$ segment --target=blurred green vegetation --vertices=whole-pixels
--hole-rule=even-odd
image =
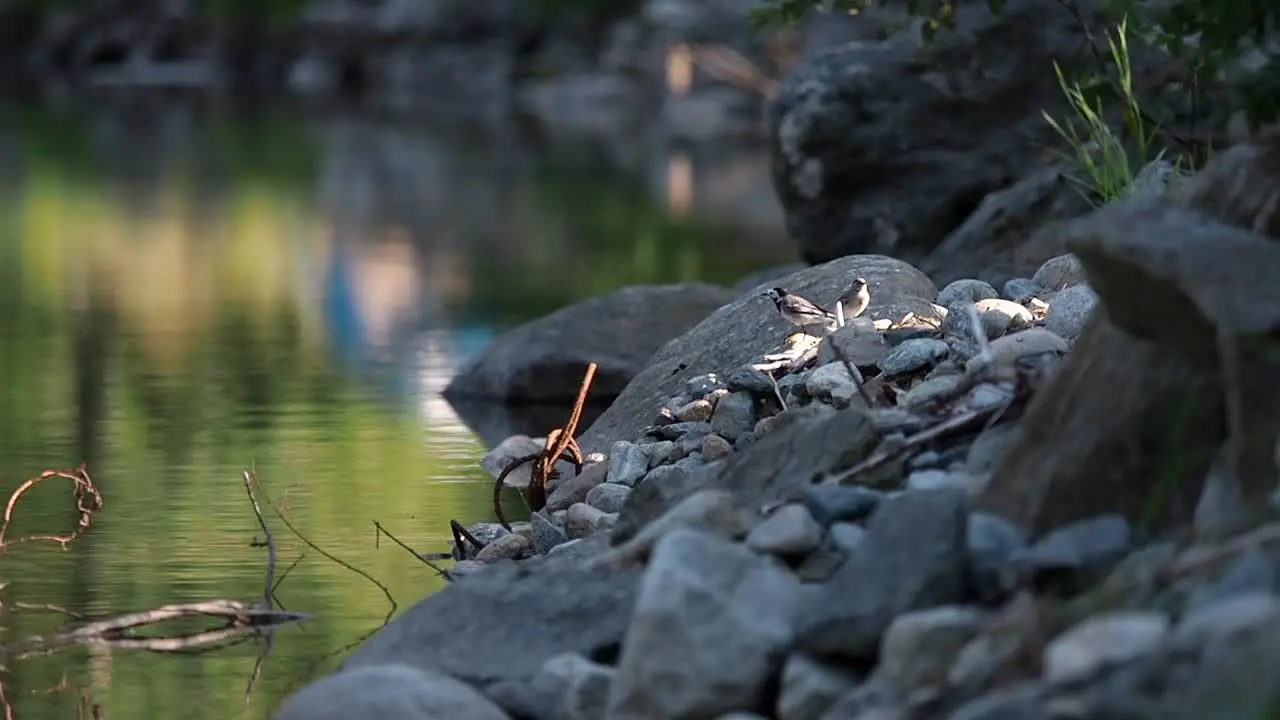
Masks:
[[[250,119],[201,115],[189,139],[158,159],[150,146],[104,147],[91,120],[25,108],[0,113],[0,143],[20,149],[20,161],[0,168],[0,487],[7,491],[43,469],[87,462],[106,502],[90,533],[66,552],[49,543],[11,548],[0,571],[0,642],[65,628],[66,619],[50,612],[13,612],[14,602],[50,603],[97,615],[221,597],[248,600],[260,595],[265,552],[248,544],[258,531],[239,476],[252,462],[270,494],[305,536],[384,582],[403,609],[442,585],[425,566],[385,540],[376,547],[372,522],[377,519],[413,547],[428,551],[447,547],[449,519],[487,520],[489,487],[478,465],[482,445],[450,420],[395,403],[335,366],[322,303],[312,287],[332,255],[336,220],[316,195],[325,148],[296,118],[266,113]],[[730,280],[762,263],[724,249],[729,233],[675,217],[632,185],[542,164],[508,195],[513,236],[473,246],[463,238],[453,271],[462,289],[444,296],[446,309],[492,327],[517,323],[580,298],[635,282]],[[363,578],[319,556],[273,521],[280,552],[278,574],[305,553],[278,593],[285,606],[319,615],[318,621],[280,631],[248,707],[242,697],[258,648],[251,644],[195,657],[80,649],[6,662],[0,679],[17,717],[72,717],[79,689],[84,689],[114,717],[261,718],[296,684],[335,663],[340,650],[380,624],[389,609],[382,592]],[[76,521],[67,486],[51,480],[21,502],[11,534],[66,530]],[[371,226],[352,251],[386,242],[386,229]],[[122,177],[124,160],[147,160],[143,179]],[[63,681],[72,691],[34,695]]]

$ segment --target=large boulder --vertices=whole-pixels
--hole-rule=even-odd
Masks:
[[[524,402],[564,403],[576,397],[587,365],[593,361],[599,365],[590,396],[596,400],[617,396],[663,344],[688,330],[738,294],[729,289],[708,284],[690,283],[631,287],[574,304],[511,330],[495,340],[457,374],[443,393],[447,399],[481,399],[515,403]]]
[[[377,631],[342,663],[342,673],[360,667],[396,664],[448,675],[485,690],[495,683],[527,680],[538,673],[547,659],[570,651],[587,657],[617,649],[629,624],[639,582],[639,573],[634,570],[584,569],[580,560],[539,567],[495,566],[457,581],[413,607]]]
[[[794,328],[781,318],[770,301],[758,294],[749,294],[723,306],[687,332],[663,346],[611,405],[579,440],[583,450],[607,452],[614,441],[635,439],[652,420],[663,403],[680,392],[687,379],[710,373],[725,373],[777,349]],[[776,281],[778,285],[826,307],[831,307],[857,276],[868,280],[872,300],[866,315],[874,319],[900,320],[910,312],[921,318],[939,318],[933,302],[938,291],[928,276],[903,261],[880,255],[848,256],[800,271]]]
[[[1065,106],[1052,63],[1057,62],[1068,75],[1091,61],[1079,21],[1054,0],[1011,0],[993,16],[985,2],[961,2],[955,31],[942,31],[923,47],[914,33],[903,33],[880,43],[852,43],[817,54],[799,65],[783,84],[772,114],[773,184],[785,209],[788,229],[808,263],[819,263],[847,254],[886,251],[885,243],[896,244],[898,251],[932,248],[966,219],[986,195],[1027,175],[1044,161],[1044,147],[1053,138],[1042,112],[1059,114]],[[1091,21],[1089,2],[1080,11]]]
[[[1261,509],[1275,486],[1276,437],[1280,434],[1280,282],[1280,253],[1274,204],[1280,145],[1275,138],[1221,152],[1197,177],[1184,181],[1168,197],[1140,197],[1111,205],[1077,221],[1066,230],[1068,245],[1080,260],[1105,311],[1093,315],[1062,368],[1029,407],[1016,440],[985,489],[978,505],[1041,531],[1104,512],[1118,512],[1143,523],[1188,522],[1214,459],[1223,451],[1247,508]]]

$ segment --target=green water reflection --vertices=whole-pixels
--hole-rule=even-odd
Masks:
[[[630,283],[695,279],[729,282],[749,270],[790,259],[781,243],[744,246],[740,233],[672,217],[626,182],[536,156],[514,169],[495,161],[511,150],[392,130],[319,128],[284,117],[236,120],[195,115],[167,140],[154,119],[97,121],[25,110],[7,112],[0,133],[0,484],[5,493],[41,469],[87,463],[106,501],[90,533],[65,551],[50,543],[19,545],[0,557],[0,642],[65,629],[65,616],[15,605],[48,603],[90,616],[217,598],[252,600],[261,592],[264,552],[248,545],[258,530],[241,485],[240,471],[253,462],[268,491],[307,538],[384,582],[402,610],[441,585],[425,567],[389,542],[376,546],[372,522],[378,520],[416,549],[444,549],[448,519],[487,519],[487,482],[476,463],[484,447],[435,395],[456,365],[498,330],[575,299]],[[318,620],[279,631],[247,703],[245,687],[262,645],[253,642],[206,654],[170,655],[96,648],[4,660],[3,691],[16,719],[74,717],[79,693],[88,692],[109,717],[261,718],[292,688],[333,664],[342,648],[378,626],[391,609],[380,589],[308,549],[276,523],[281,569],[304,555],[277,592],[284,606],[318,615]],[[72,528],[76,515],[64,485],[49,482],[21,503],[10,535]],[[419,169],[441,147],[450,148],[441,175],[399,176],[381,186],[366,145],[381,143]],[[447,189],[438,185],[459,167],[470,173]]]

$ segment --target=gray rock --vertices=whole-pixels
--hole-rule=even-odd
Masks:
[[[1100,300],[1088,285],[1078,284],[1056,293],[1049,301],[1049,310],[1045,318],[1045,328],[1065,339],[1073,339],[1079,335]]]
[[[1048,683],[1061,684],[1085,680],[1109,665],[1118,664],[1155,651],[1169,637],[1171,625],[1168,617],[1161,613],[1142,611],[1114,611],[1087,619],[1058,636],[1047,645],[1042,655],[1043,677]]]
[[[855,385],[846,368],[840,363],[830,363],[816,369],[809,374],[805,384],[806,390],[812,398],[826,402],[840,410],[849,407],[858,393]]]
[[[613,668],[595,663],[575,653],[567,653],[547,659],[542,672],[557,678],[562,693],[556,708],[556,717],[564,720],[596,720],[604,716],[610,691],[616,672]]]
[[[998,516],[983,512],[974,512],[969,516],[967,530],[967,555],[970,586],[981,600],[990,601],[1004,596],[1015,589],[1019,577],[1014,562],[1023,555],[1027,547],[1027,533],[1011,522]]]
[[[675,409],[673,413],[677,420],[684,422],[706,422],[711,420],[714,410],[714,405],[709,401],[705,399],[698,399],[683,405]]]
[[[677,443],[670,441],[659,441],[645,445],[646,453],[649,458],[649,468],[651,469],[658,466],[675,462],[682,458],[686,453],[679,452]]]
[[[569,541],[569,537],[562,528],[547,518],[541,513],[533,513],[531,517],[532,537],[534,550],[539,554],[546,554],[556,547]]]
[[[726,457],[733,452],[733,446],[727,439],[716,434],[711,434],[702,439],[699,452],[706,461],[714,461]]]
[[[981,433],[970,446],[964,469],[972,474],[984,474],[993,472],[1003,456],[1016,437],[1017,425],[1013,423],[1007,423],[990,428]]]
[[[1046,292],[1045,288],[1039,285],[1035,280],[1027,278],[1012,278],[1002,285],[1001,297],[1019,303],[1023,303],[1032,298],[1040,296]]]
[[[691,468],[685,465],[687,458],[675,464],[653,468],[633,490],[622,510],[613,535],[615,542],[621,542],[633,536],[644,524],[661,515],[681,500],[708,483],[706,467]]]
[[[476,554],[475,560],[479,562],[489,564],[503,560],[516,559],[525,553],[530,547],[530,540],[521,534],[513,533],[497,538],[488,544]]]
[[[1280,599],[1268,592],[1256,591],[1232,595],[1204,605],[1185,614],[1174,631],[1171,640],[1172,644],[1179,649],[1197,651],[1215,642],[1237,640],[1247,633],[1280,619]]]
[[[446,398],[481,398],[505,401],[548,402],[571,402],[577,394],[583,372],[590,361],[599,365],[592,387],[592,398],[602,399],[618,395],[664,343],[682,334],[737,295],[727,288],[699,283],[629,287],[611,294],[585,300],[504,333],[457,373],[444,392]]]
[[[1227,568],[1220,578],[1214,583],[1199,587],[1193,593],[1188,603],[1190,610],[1215,603],[1237,595],[1258,592],[1274,593],[1277,588],[1277,571],[1274,563],[1270,557],[1259,549],[1254,548],[1241,553]]]
[[[543,559],[495,565],[460,582],[453,583],[397,616],[346,657],[341,670],[397,662],[443,673],[473,685],[502,680],[532,679],[549,657],[570,651],[587,656],[621,642],[631,616],[640,573],[631,569],[586,569],[572,552],[556,553]]]
[[[833,545],[842,552],[846,554],[851,553],[862,544],[866,536],[866,531],[863,527],[847,522],[838,522],[831,525],[828,531],[828,536]]]
[[[794,557],[806,555],[816,549],[822,541],[823,528],[818,524],[805,506],[801,504],[789,504],[777,509],[753,528],[746,538],[746,545],[757,552],[785,557]]]
[[[1078,285],[1086,281],[1086,275],[1083,265],[1076,256],[1068,253],[1054,257],[1044,262],[1034,275],[1032,279],[1037,282],[1040,286],[1053,291],[1058,291]]]
[[[725,379],[728,389],[732,392],[744,391],[757,396],[771,396],[773,386],[767,374],[750,365],[743,365],[729,372]]]
[[[766,297],[741,297],[714,312],[693,329],[663,346],[596,422],[578,439],[584,451],[604,450],[617,440],[629,440],[639,436],[657,408],[682,388],[688,378],[712,372],[720,372],[756,361],[761,356],[773,352],[792,327],[775,312]],[[905,262],[882,255],[844,257],[800,272],[786,279],[786,288],[827,307],[848,287],[851,277],[864,277],[873,288],[869,316],[899,319],[911,311],[923,319],[938,318],[930,300],[938,292],[926,275]]]
[[[989,284],[983,281],[974,279],[959,279],[947,284],[938,294],[935,303],[943,307],[949,307],[957,303],[976,303],[980,301],[999,297],[999,293]]]
[[[929,469],[912,472],[907,479],[906,489],[914,491],[925,490],[950,489],[968,490],[970,479],[969,475],[965,473],[954,473],[943,470]]]
[[[275,720],[335,720],[353,718],[421,720],[508,720],[506,713],[468,685],[440,673],[425,671],[405,664],[390,663],[361,666],[327,676],[289,697],[274,714]]]
[[[735,544],[709,534],[683,529],[671,532],[657,543],[639,592],[632,621],[618,661],[618,669],[610,697],[607,716],[616,720],[694,717],[708,717],[737,710],[757,708],[763,705],[765,681],[778,669],[794,634],[794,616],[801,593],[798,582],[788,571]]]
[[[473,575],[484,570],[488,567],[486,564],[473,560],[461,560],[456,562],[449,570],[451,576],[457,581]]]
[[[1000,298],[992,298],[976,302],[976,309],[979,314],[987,338],[993,339],[1009,332],[1024,329],[1032,324],[1034,318],[1031,312],[1024,306],[1018,303]]]
[[[921,691],[935,691],[946,685],[949,669],[962,648],[980,631],[983,614],[972,608],[953,606],[942,606],[908,613],[896,617],[886,630],[881,645],[879,671],[909,698]]]
[[[901,407],[911,410],[925,407],[944,397],[952,397],[967,380],[961,373],[940,375],[928,378],[916,384],[904,395],[899,398],[899,403]]]
[[[781,413],[775,427],[750,446],[698,471],[696,478],[686,479],[677,492],[640,496],[648,482],[643,483],[624,508],[614,535],[615,542],[621,542],[670,507],[654,500],[672,501],[702,488],[728,490],[738,497],[740,506],[756,513],[768,503],[789,498],[812,483],[814,477],[849,465],[866,455],[879,441],[880,435],[866,413],[856,408],[840,411],[818,404]]]
[[[875,656],[882,632],[897,615],[912,610],[958,602],[963,595],[965,563],[966,497],[963,491],[938,491],[907,492],[884,502],[868,522],[867,534],[814,601],[808,604],[797,647],[817,657],[833,655],[864,659]]]
[[[605,513],[615,513],[619,511],[632,491],[630,487],[614,483],[604,483],[592,489],[587,495],[585,503]]]
[[[918,35],[910,32],[838,45],[805,58],[786,75],[772,110],[772,166],[775,190],[786,213],[788,233],[799,242],[801,256],[811,264],[893,243],[904,248],[928,248],[982,208],[977,200],[1044,162],[1035,148],[1053,140],[1052,130],[1043,123],[1042,111],[1057,116],[1064,104],[1057,87],[1030,68],[1059,62],[1068,75],[1088,64],[1079,46],[1082,31],[1054,13],[1051,3],[1014,1],[994,16],[983,8],[958,6],[955,30],[933,38],[928,59],[918,51]],[[967,87],[942,88],[948,59],[980,56],[998,38],[1002,58]],[[970,117],[965,113],[985,98],[1003,98]],[[1008,127],[1021,128],[1014,138]]]
[[[800,654],[792,654],[784,665],[776,713],[777,720],[818,720],[834,704],[837,699],[857,685],[857,679],[848,673],[824,664]]]
[[[885,375],[905,374],[926,368],[950,355],[950,347],[944,341],[928,338],[918,338],[903,342],[894,348],[879,361],[878,366]]]
[[[947,720],[1050,720],[1054,717],[1046,706],[1040,687],[1036,684],[1026,683],[1005,688],[966,702],[947,716]]]
[[[731,540],[741,539],[750,530],[745,513],[738,507],[732,494],[722,490],[700,490],[678,502],[673,507],[616,548],[616,558],[626,559],[643,559],[663,537],[677,530],[686,529],[696,529],[702,532]]]
[[[1275,669],[1280,663],[1280,621],[1273,621],[1239,637],[1221,660],[1207,665],[1186,681],[1173,688],[1166,698],[1162,710],[1155,717],[1177,720],[1193,720],[1227,718],[1234,720],[1268,720],[1274,717],[1277,705],[1280,701],[1280,686]]]
[[[618,441],[612,445],[609,455],[609,468],[607,478],[607,482],[628,486],[632,486],[645,475],[649,468],[649,458],[644,446],[626,441]]]
[[[861,522],[872,514],[884,498],[883,494],[860,486],[823,484],[806,486],[801,493],[801,501],[821,526],[828,527],[837,522]]]
[[[585,501],[586,496],[590,489],[605,481],[608,468],[608,462],[599,462],[585,465],[581,474],[574,475],[571,473],[552,490],[547,499],[546,509],[550,512],[556,512],[566,510],[573,504]]]
[[[704,398],[712,393],[725,387],[724,383],[715,372],[713,372],[691,378],[686,381],[684,387],[684,392],[695,400]]]
[[[714,413],[711,419],[711,427],[713,432],[731,441],[735,440],[741,434],[750,431],[754,426],[756,418],[754,409],[755,403],[754,397],[748,392],[740,391],[723,396],[717,401]]]
[[[872,675],[864,682],[842,694],[821,717],[821,720],[845,720],[849,718],[880,720],[891,720],[899,714],[901,699],[892,683],[878,673]]]
[[[1193,526],[1197,539],[1204,541],[1220,540],[1247,529],[1253,522],[1255,513],[1245,501],[1239,480],[1230,473],[1224,447],[1215,458],[1206,475],[1204,486],[1193,515]]]
[[[601,531],[607,513],[585,503],[576,503],[568,509],[565,522],[565,531],[569,538],[576,539],[587,537]]]
[[[542,450],[542,442],[524,435],[515,435],[505,439],[481,458],[480,466],[496,479],[505,468],[518,459],[535,454]],[[522,488],[529,486],[531,475],[531,466],[526,464],[510,472],[504,480],[504,486]]]
[[[1120,515],[1110,514],[1074,523],[1053,531],[1031,546],[1022,561],[1037,574],[1069,575],[1076,587],[1099,579],[1113,568],[1130,550],[1131,532],[1129,522]]]

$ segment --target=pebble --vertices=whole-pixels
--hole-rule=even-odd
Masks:
[[[729,456],[733,451],[733,445],[726,439],[717,434],[711,434],[703,438],[700,447],[699,451],[704,459],[708,461],[713,461]]]
[[[1268,592],[1256,591],[1231,596],[1204,605],[1184,615],[1174,631],[1171,641],[1177,648],[1197,649],[1219,640],[1230,640],[1250,630],[1280,619],[1280,600]]]
[[[823,527],[828,527],[838,522],[859,522],[869,517],[879,505],[884,496],[880,493],[867,488],[851,485],[809,485],[803,489],[800,499],[816,521]]]
[[[645,475],[649,468],[649,459],[645,447],[628,441],[617,441],[611,447],[607,482],[632,486]]]
[[[714,413],[711,419],[711,431],[732,442],[740,435],[752,429],[756,421],[754,408],[755,404],[755,399],[750,393],[741,391],[728,394],[721,398],[716,405]]]
[[[536,553],[541,554],[549,553],[552,549],[569,541],[568,537],[563,528],[553,522],[541,513],[531,514],[532,537],[533,546]]]
[[[615,513],[620,511],[633,489],[627,486],[613,483],[604,483],[590,490],[585,499],[585,503],[605,513]]]
[[[562,720],[595,720],[604,716],[610,692],[616,673],[614,668],[593,662],[575,653],[564,653],[547,659],[543,664],[542,673],[555,679],[561,690],[556,716]]]
[[[930,338],[918,338],[905,341],[891,350],[876,364],[885,375],[905,374],[926,368],[947,357],[950,352],[949,346],[941,340]]]
[[[1087,679],[1106,666],[1120,663],[1140,657],[1159,648],[1169,635],[1171,630],[1169,618],[1161,613],[1146,611],[1115,611],[1086,619],[1052,640],[1042,653],[1043,679],[1052,684],[1070,683]]]
[[[1068,349],[1067,342],[1054,333],[1044,328],[1031,328],[992,340],[989,347],[996,363],[1011,364],[1020,358],[1050,352],[1065,353]],[[970,358],[966,365],[966,371],[975,370],[980,358]]]
[[[1030,326],[1034,319],[1032,313],[1024,305],[1008,300],[1000,298],[991,298],[977,302],[976,307],[985,332],[988,339],[994,339],[1012,331],[1024,329]]]
[[[843,409],[849,407],[857,393],[856,385],[846,369],[842,363],[830,363],[814,370],[808,377],[805,387],[809,396],[815,399],[827,402],[838,409]]]
[[[749,365],[736,368],[727,375],[725,379],[729,391],[745,391],[760,396],[772,396],[772,384],[767,373]]]
[[[684,455],[679,453],[677,443],[663,440],[646,445],[646,453],[649,459],[649,468],[651,469],[655,467],[674,462]]]
[[[705,399],[698,399],[684,405],[675,409],[673,414],[679,422],[702,422],[710,420],[714,411],[714,407],[712,403]]]
[[[567,536],[571,539],[577,539],[589,536],[601,530],[605,520],[606,513],[583,502],[575,504],[569,508],[566,516],[565,529]]]
[[[945,470],[928,469],[912,472],[908,477],[906,483],[906,489],[919,491],[952,488],[968,489],[970,482],[970,477],[964,473],[952,473]]]
[[[778,699],[776,717],[780,720],[818,720],[844,694],[857,685],[855,676],[824,664],[805,655],[797,653],[791,655],[783,666],[780,691]]]
[[[287,698],[273,717],[279,720],[345,720],[349,718],[452,718],[458,720],[506,720],[507,714],[475,689],[460,681],[438,673],[425,671],[403,664],[373,664],[346,669],[324,677]]]
[[[1108,514],[1070,524],[1049,533],[1033,545],[1025,555],[1024,561],[1033,568],[1058,570],[1065,569],[1103,572],[1108,571],[1127,554],[1130,548],[1131,532],[1129,523],[1122,515]]]
[[[818,548],[822,540],[823,530],[803,504],[791,503],[778,508],[753,528],[747,536],[746,545],[757,552],[784,557],[796,557],[805,555]]]
[[[1042,287],[1052,290],[1060,290],[1077,285],[1085,281],[1086,277],[1083,265],[1074,254],[1063,254],[1045,261],[1033,276],[1032,280]]]
[[[1088,285],[1079,284],[1056,293],[1049,301],[1049,309],[1045,319],[1045,328],[1063,338],[1070,339],[1077,337],[1099,302],[1099,298]]]
[[[1277,587],[1277,573],[1276,568],[1270,557],[1256,547],[1243,552],[1233,560],[1216,582],[1196,589],[1188,604],[1190,608],[1202,607],[1232,596],[1254,592],[1274,593]]]
[[[719,389],[723,388],[724,384],[719,378],[716,373],[707,373],[707,374],[696,376],[686,381],[685,386],[685,393],[694,399],[701,399]]]
[[[477,573],[486,569],[487,564],[474,560],[461,560],[456,562],[449,568],[449,572],[455,581]]]
[[[946,684],[949,669],[965,645],[978,634],[983,618],[980,612],[972,608],[957,606],[940,606],[934,608],[905,613],[894,619],[882,637],[879,671],[909,697],[918,691],[939,688]]]
[[[559,482],[547,497],[546,509],[550,512],[555,512],[565,510],[573,504],[585,501],[586,495],[591,489],[605,481],[610,465],[604,461],[584,466],[582,473],[569,476]]]
[[[956,374],[954,375],[941,375],[923,380],[915,385],[906,393],[899,398],[899,405],[908,409],[918,409],[936,401],[943,396],[949,396],[956,392],[966,380],[963,375]]]
[[[971,586],[981,600],[991,601],[1006,595],[1016,589],[1017,575],[1013,562],[1024,553],[1027,547],[1027,533],[1013,522],[994,514],[978,511],[969,515],[966,535],[967,561]]]
[[[832,525],[828,531],[832,543],[840,550],[847,553],[852,551],[862,543],[865,538],[866,530],[861,526],[846,522],[839,522]]]
[[[989,284],[983,281],[974,279],[960,279],[952,282],[945,286],[938,294],[935,303],[947,309],[957,302],[964,303],[976,303],[983,300],[999,297],[999,293]]]
[[[1033,279],[1023,278],[1013,278],[1006,282],[1002,289],[1001,296],[1006,299],[1022,303],[1044,292],[1045,288]]]

